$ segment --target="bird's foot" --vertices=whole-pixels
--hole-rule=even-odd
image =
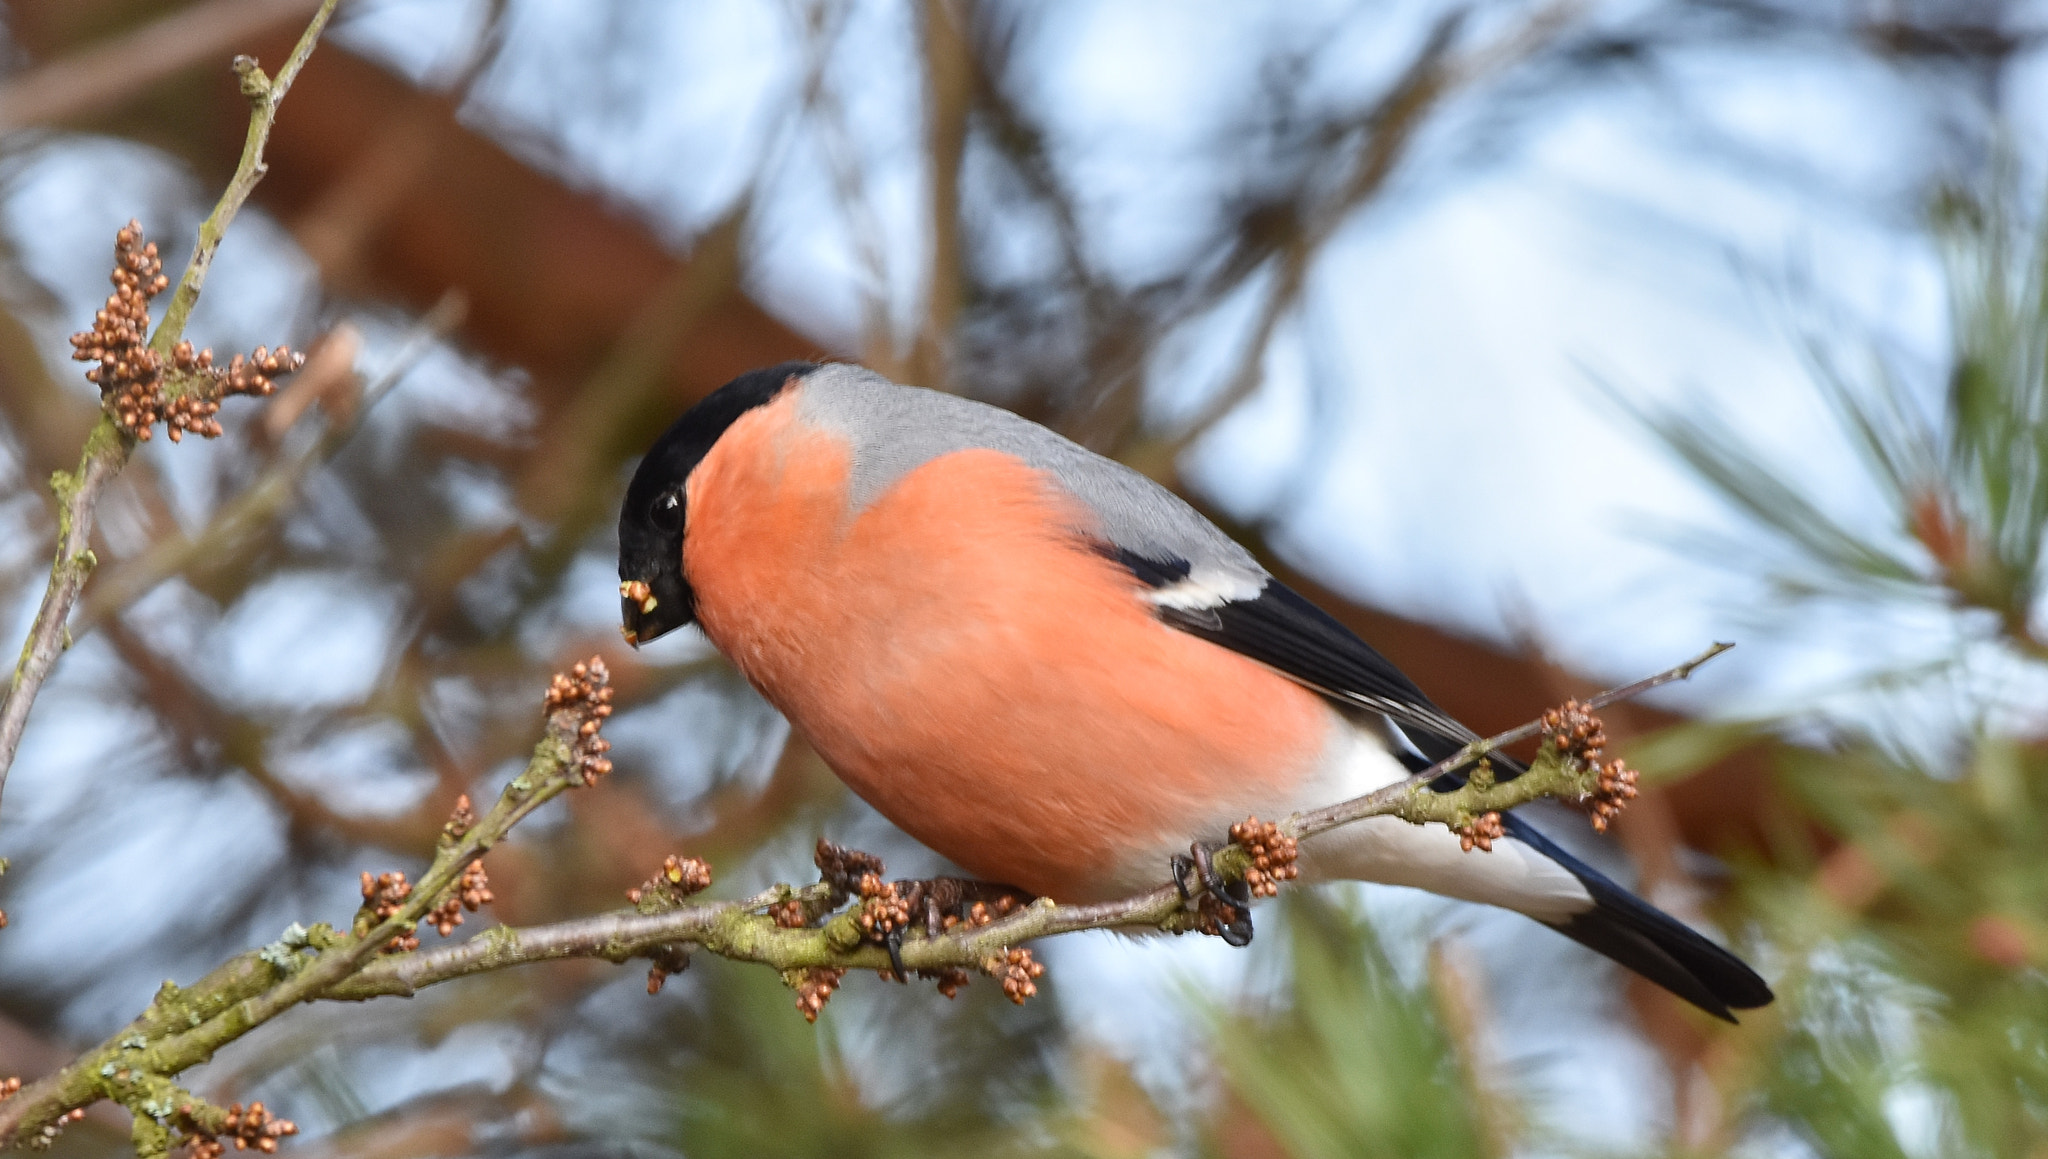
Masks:
[[[1022,909],[1036,896],[1006,884],[951,877],[896,882],[896,886],[914,916],[921,915],[927,936],[937,937],[959,924],[984,925]]]
[[[894,981],[908,980],[900,952],[907,929],[920,918],[926,935],[934,938],[963,923],[973,926],[984,925],[1024,908],[1035,895],[1004,884],[949,877],[885,881],[883,862],[873,855],[819,840],[815,858],[822,880],[833,888],[833,908],[850,898],[857,899],[855,918],[865,939],[887,951]]]
[[[1194,897],[1194,883],[1199,883],[1211,904],[1202,905],[1202,932],[1215,934],[1234,947],[1241,947],[1252,942],[1254,931],[1249,906],[1251,897],[1250,890],[1244,881],[1226,881],[1214,868],[1211,856],[1217,847],[1198,841],[1191,844],[1189,856],[1175,855],[1170,859],[1172,877],[1184,903]]]
[[[896,981],[908,980],[901,957],[901,946],[908,923],[921,917],[926,936],[937,938],[958,925],[981,926],[1021,910],[1032,901],[1034,896],[1009,885],[950,877],[889,882],[886,890],[897,909],[890,915],[901,919],[887,929],[880,939],[889,956]],[[948,997],[965,981],[959,971],[920,972],[920,976],[939,979]]]
[[[834,894],[832,904],[835,908],[849,896],[861,896],[863,880],[870,877],[879,880],[884,868],[882,860],[873,854],[841,846],[820,837],[814,853],[814,864],[819,868],[821,881],[831,886]]]
[[[907,983],[911,974],[903,961],[903,944],[912,924],[920,919],[926,936],[936,938],[961,925],[980,927],[1024,909],[1036,896],[1006,884],[951,877],[884,881],[884,864],[877,856],[820,839],[814,856],[822,881],[832,889],[825,913],[855,898],[851,913],[864,939],[885,949],[890,965],[883,979]],[[1014,950],[999,976],[1011,1001],[1020,1003],[1036,990],[1030,980],[1043,974],[1043,967],[1032,962],[1028,951]],[[918,969],[917,976],[937,982],[940,992],[950,999],[969,981],[965,969]],[[807,926],[819,916],[795,899],[769,907],[777,925]],[[818,993],[799,998],[799,1008],[812,1020],[833,986],[807,982]]]

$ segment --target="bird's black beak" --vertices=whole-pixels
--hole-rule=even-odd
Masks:
[[[689,623],[691,618],[686,592],[663,593],[644,580],[628,580],[620,584],[622,620],[621,633],[626,642],[636,648]]]

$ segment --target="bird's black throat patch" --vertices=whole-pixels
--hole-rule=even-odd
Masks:
[[[788,384],[818,369],[816,363],[788,362],[743,374],[717,389],[684,414],[655,441],[634,473],[622,504],[618,527],[623,626],[631,643],[642,644],[695,620],[694,593],[682,568],[682,549],[687,516],[685,486],[690,475],[728,429],[743,415],[775,398]]]

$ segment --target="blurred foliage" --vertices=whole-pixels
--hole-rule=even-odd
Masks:
[[[1060,1091],[1051,1078],[1048,1038],[1060,1015],[1052,1002],[1017,1011],[991,985],[971,986],[952,1002],[936,1001],[927,988],[865,992],[817,1029],[795,1016],[790,993],[771,972],[759,970],[701,971],[685,1011],[656,1023],[665,1045],[647,1043],[667,1064],[637,1070],[631,1081],[647,1085],[651,1104],[673,1103],[673,1140],[686,1153],[712,1155],[846,1156],[879,1159],[925,1155],[1036,1155],[1059,1150],[1040,1132],[1018,1128],[1057,1113]],[[866,1057],[844,1049],[844,1037],[864,1030],[885,1036],[887,1049]],[[873,980],[863,977],[850,983],[861,988]]]
[[[1725,499],[1788,550],[1779,563],[1784,616],[1813,601],[1846,600],[1878,619],[1890,603],[1951,608],[1970,638],[1993,647],[1993,680],[1970,681],[1961,669],[1987,662],[1972,651],[1903,672],[1883,671],[1884,648],[1873,648],[1865,698],[1889,698],[1898,686],[1962,688],[1960,720],[1918,702],[1903,721],[1876,713],[1863,728],[1833,720],[1819,743],[1774,745],[1779,778],[1796,810],[1780,818],[1772,860],[1741,865],[1736,913],[1753,923],[1780,971],[1779,1004],[1755,1020],[1762,1031],[1712,1063],[1731,1105],[1760,1111],[1751,1132],[1790,1131],[1821,1156],[2034,1156],[2048,1152],[2048,721],[2042,709],[2048,642],[2042,597],[2048,515],[2048,214],[2019,211],[2035,202],[2003,191],[1986,198],[1951,189],[1939,199],[1933,223],[1948,256],[1951,361],[1931,390],[1879,367],[1859,380],[1817,355],[1815,379],[1867,472],[1860,486],[1834,495],[1832,504],[1799,491],[1768,453],[1748,447],[1709,416],[1666,416],[1654,423],[1667,441]],[[1644,750],[1681,768],[1726,746],[1735,728],[1693,726]]]
[[[1402,980],[1363,915],[1324,894],[1292,891],[1277,908],[1285,915],[1284,956],[1265,951],[1259,974],[1282,980],[1279,995],[1235,1009],[1211,1008],[1222,1081],[1242,1110],[1255,1118],[1280,1152],[1298,1159],[1473,1157],[1488,1155],[1486,1118],[1503,1112],[1480,1101],[1495,1094],[1470,1087],[1458,1046],[1426,987]]]
[[[1831,1155],[2031,1156],[2048,1143],[2048,937],[2048,750],[1989,735],[1980,739],[1961,770],[1929,770],[1902,766],[1860,748],[1838,753],[1786,752],[1781,767],[1811,819],[1839,844],[1821,858],[1787,858],[1786,866],[1807,865],[1811,873],[1753,872],[1744,890],[1796,984],[1783,993],[1782,1038],[1764,1058],[1758,1094],[1773,1115]]]
[[[1677,412],[1644,416],[1660,439],[1785,554],[1760,560],[1755,537],[1726,535],[1715,544],[1729,560],[1766,568],[1792,611],[1809,599],[1843,599],[1875,604],[1917,601],[1976,613],[1975,633],[2038,660],[2048,659],[2047,631],[2039,622],[2044,544],[2048,544],[2048,241],[2029,199],[2000,187],[1987,196],[1951,187],[1936,199],[1931,227],[1946,256],[1951,354],[1943,391],[1925,391],[1922,380],[1877,357],[1860,377],[1843,368],[1831,336],[1809,335],[1807,348],[1815,382],[1865,475],[1847,502],[1822,500],[1711,413]]]

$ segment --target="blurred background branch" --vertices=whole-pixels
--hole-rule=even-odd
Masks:
[[[95,113],[145,92],[152,86],[189,68],[214,64],[250,38],[288,22],[301,21],[320,7],[319,0],[212,0],[182,10],[9,79],[0,89],[0,134]]]

